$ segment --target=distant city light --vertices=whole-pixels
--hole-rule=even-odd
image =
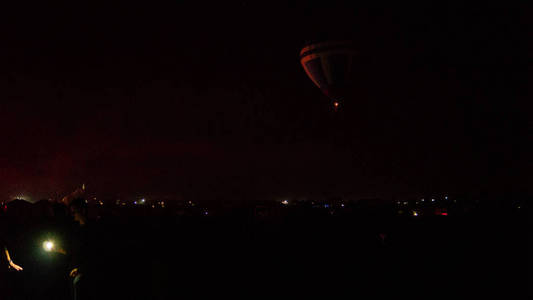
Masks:
[[[333,103],[333,104],[336,109],[339,105],[339,101],[338,103],[337,101]]]
[[[402,203],[405,205],[408,205],[408,202],[406,201]]]
[[[346,206],[342,203],[341,206],[342,207]]]
[[[288,205],[289,203],[289,201],[287,200],[283,200],[281,203],[284,205]]]
[[[443,197],[447,200],[448,200],[448,196]]]
[[[434,202],[435,202],[435,199],[432,198],[431,201]]]
[[[418,212],[414,211],[413,212],[413,216],[418,216]]]
[[[426,200],[423,198],[420,200],[423,202]]]
[[[325,208],[329,208],[329,204],[325,204],[324,206]]]
[[[137,205],[137,201],[134,201],[134,204]]]
[[[16,199],[27,201],[29,202],[32,200],[28,199],[30,198],[26,196],[21,194],[22,195],[18,195],[13,198]]]
[[[141,200],[142,203],[145,203],[145,199],[143,197]]]

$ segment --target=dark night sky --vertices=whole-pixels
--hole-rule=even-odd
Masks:
[[[297,1],[280,4],[241,1],[231,5],[180,1],[162,6],[148,2],[136,4],[50,6],[43,4],[4,8],[2,12],[0,59],[0,131],[3,142],[0,159],[0,195],[5,198],[24,193],[34,199],[65,193],[84,181],[95,194],[113,196],[180,194],[187,197],[218,199],[232,197],[302,195],[400,196],[428,192],[467,193],[492,192],[522,193],[531,179],[523,144],[531,129],[524,88],[528,61],[524,59],[527,23],[524,9],[451,6],[367,8],[338,4]],[[354,39],[361,57],[354,94],[339,114],[334,114],[326,97],[309,81],[299,63],[299,50],[307,42],[326,38]]]

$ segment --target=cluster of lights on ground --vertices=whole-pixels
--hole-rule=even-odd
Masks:
[[[415,201],[415,205],[428,204],[434,204],[438,201],[434,198],[430,198],[430,199],[431,200],[426,202],[426,198],[422,198],[419,200]],[[440,208],[435,214],[443,216],[447,216],[448,214],[447,210],[443,208]],[[415,217],[422,215],[419,209],[414,209],[410,211],[410,214]],[[395,203],[399,206],[407,206],[410,204],[409,201],[398,201]],[[401,208],[399,211],[398,209],[398,214],[403,214],[404,212]],[[443,199],[448,202],[448,196],[444,196]],[[453,200],[453,204],[457,202],[457,200]]]

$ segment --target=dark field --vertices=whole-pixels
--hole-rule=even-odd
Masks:
[[[85,287],[97,299],[172,299],[180,297],[303,297],[321,295],[329,298],[353,295],[366,295],[376,297],[403,295],[425,296],[432,298],[444,295],[477,297],[497,295],[511,299],[515,296],[524,295],[527,289],[528,246],[525,214],[519,211],[502,213],[487,212],[456,216],[403,217],[366,213],[353,213],[334,216],[319,212],[301,211],[296,209],[281,216],[255,218],[246,210],[237,210],[230,214],[214,216],[138,216],[104,217],[90,224]],[[21,242],[13,249],[14,259],[26,269],[21,273],[2,272],[2,281],[7,284],[1,290],[12,291],[18,297],[28,294],[29,299],[60,299],[68,295],[68,268],[62,257],[46,257],[37,251],[30,252],[31,242]],[[26,230],[47,224],[50,231],[55,225],[44,221],[41,225],[26,223]],[[26,237],[35,238],[39,235],[26,233]],[[384,239],[379,238],[379,233],[386,234]]]

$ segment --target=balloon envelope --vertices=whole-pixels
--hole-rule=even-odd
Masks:
[[[347,93],[352,82],[353,63],[356,55],[352,42],[348,41],[331,41],[327,42],[316,43],[305,46],[300,53],[300,61],[305,71],[311,80],[321,89],[323,93],[331,99],[337,101],[342,99]]]

